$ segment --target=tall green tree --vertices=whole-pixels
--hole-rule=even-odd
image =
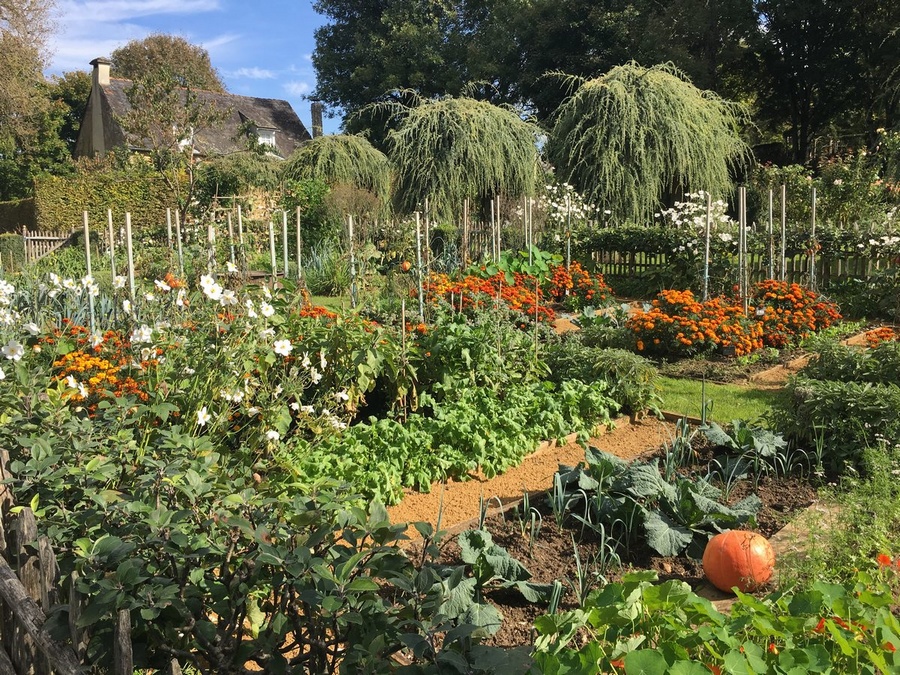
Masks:
[[[533,193],[539,173],[537,142],[538,128],[511,109],[466,97],[445,97],[440,99],[421,99],[415,107],[391,106],[398,119],[397,127],[388,134],[389,155],[397,174],[395,198],[399,210],[409,212],[420,208],[429,199],[432,212],[439,218],[451,219],[459,216],[465,199],[469,199],[473,206],[497,195],[518,196]]]
[[[649,220],[667,195],[705,189],[718,197],[729,194],[732,186],[731,170],[748,158],[749,150],[738,134],[739,121],[743,113],[741,107],[693,86],[683,74],[671,65],[643,68],[633,62],[615,68],[595,79],[564,78],[575,91],[560,107],[548,145],[548,155],[560,178],[571,183],[599,207],[611,211],[613,220],[640,222]]]
[[[48,89],[48,96],[60,110],[62,121],[59,132],[61,138],[72,155],[74,150],[91,91],[91,77],[86,71],[69,71],[58,77],[51,78]]]
[[[212,66],[208,52],[201,47],[190,43],[182,37],[168,34],[153,34],[139,40],[133,40],[113,51],[110,57],[112,75],[126,79],[137,80],[162,72],[175,79],[180,86],[225,93],[225,87],[216,69]]]

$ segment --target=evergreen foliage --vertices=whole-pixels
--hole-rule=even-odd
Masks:
[[[670,64],[645,68],[633,62],[614,68],[602,76],[588,80],[571,76],[561,76],[574,92],[558,109],[547,151],[559,177],[572,183],[595,204],[611,211],[615,220],[648,221],[667,193],[681,194],[690,190],[707,190],[716,197],[729,194],[732,186],[730,170],[745,164],[750,150],[738,135],[738,127],[744,116],[744,108],[693,86],[683,73]]]

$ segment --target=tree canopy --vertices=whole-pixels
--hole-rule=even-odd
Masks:
[[[192,44],[182,37],[168,34],[154,34],[139,40],[133,40],[113,51],[110,57],[111,63],[111,73],[115,76],[133,80],[141,79],[156,73],[163,73],[175,79],[180,86],[225,93],[225,85],[212,65],[207,51],[201,47]]]
[[[729,195],[732,186],[731,169],[749,157],[749,149],[740,138],[738,131],[741,107],[723,100],[713,93],[695,88],[682,73],[672,66],[641,67],[634,62],[614,68],[600,77],[588,80],[565,78],[576,90],[560,107],[548,145],[548,155],[559,177],[573,184],[599,207],[611,211],[615,220],[649,221],[667,192],[678,194],[691,190],[705,190],[717,195]]]
[[[397,173],[395,199],[400,210],[411,211],[421,207],[429,200],[432,212],[438,217],[458,216],[465,199],[473,200],[473,204],[499,194],[514,196],[533,193],[539,170],[537,143],[538,127],[522,119],[514,110],[466,97],[445,97],[438,99],[423,99],[414,107],[394,107],[399,125],[388,134],[389,155]]]

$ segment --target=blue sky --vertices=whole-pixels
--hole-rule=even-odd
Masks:
[[[310,128],[310,105],[303,97],[315,89],[315,73],[310,59],[314,48],[314,30],[325,21],[314,11],[310,1],[260,0],[251,3],[244,0],[58,0],[56,33],[50,43],[53,53],[49,75],[74,70],[90,70],[89,61],[98,56],[108,57],[114,49],[133,39],[140,39],[152,33],[176,34],[207,49],[214,67],[218,70],[231,93],[288,100],[306,126]],[[340,120],[325,118],[325,133],[339,132]]]

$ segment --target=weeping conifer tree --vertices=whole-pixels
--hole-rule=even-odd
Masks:
[[[533,193],[539,172],[539,157],[536,144],[538,129],[533,123],[523,120],[513,109],[466,97],[445,97],[432,100],[419,99],[416,105],[374,104],[391,108],[396,126],[387,136],[388,152],[396,171],[395,204],[399,210],[407,212],[422,208],[427,198],[431,214],[438,219],[458,218],[465,199],[469,199],[473,210],[495,195],[518,196]]]
[[[304,144],[294,152],[285,164],[283,175],[294,180],[319,179],[332,186],[340,184],[352,186],[372,193],[385,205],[389,204],[392,178],[392,171],[390,162],[386,155],[374,147],[366,138],[356,135],[341,135],[320,136]]]
[[[750,151],[737,132],[746,114],[742,106],[722,99],[713,93],[696,88],[683,73],[670,64],[644,68],[632,62],[614,68],[598,78],[587,80],[573,76],[562,76],[573,93],[558,109],[548,147],[548,156],[560,178],[571,183],[598,207],[610,210],[617,221],[643,222],[651,218],[666,194],[705,190],[716,196],[727,196],[733,188],[731,173],[749,161]]]

